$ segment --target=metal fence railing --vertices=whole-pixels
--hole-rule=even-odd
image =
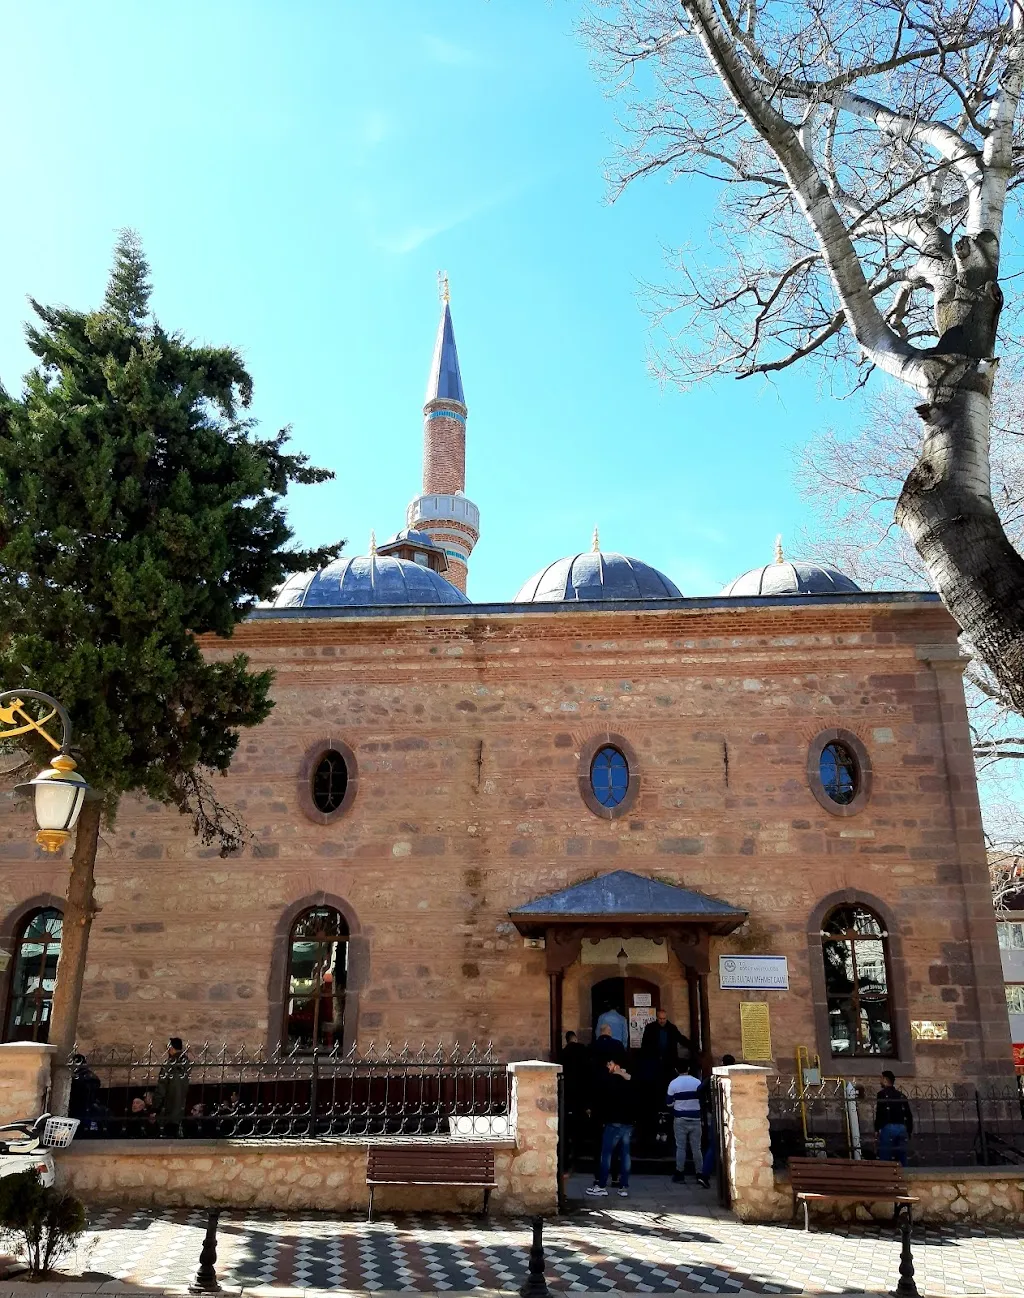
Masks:
[[[908,1143],[907,1160],[910,1166],[1024,1165],[1024,1078],[979,1088],[969,1084],[899,1086],[909,1101],[914,1129]],[[805,1089],[801,1097],[795,1078],[776,1078],[769,1085],[769,1119],[774,1166],[784,1166],[792,1155],[877,1158],[877,1136],[874,1129],[876,1081],[866,1085],[831,1079]]]
[[[158,1050],[105,1049],[71,1059],[71,1113],[82,1120],[78,1138],[318,1138],[334,1136],[389,1137],[402,1135],[499,1137],[509,1133],[509,1086],[506,1066],[495,1058],[490,1046],[384,1049],[274,1053],[205,1045],[187,1048],[175,1059]]]

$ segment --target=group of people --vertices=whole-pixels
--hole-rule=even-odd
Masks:
[[[132,1098],[130,1108],[132,1121],[130,1133],[137,1136],[182,1135],[182,1123],[186,1116],[191,1069],[191,1063],[181,1037],[169,1037],[165,1058],[159,1070],[156,1087]],[[68,1114],[81,1122],[83,1134],[97,1131],[101,1123],[111,1116],[100,1100],[102,1083],[84,1054],[77,1053],[69,1060],[71,1077]]]
[[[570,1132],[578,1136],[588,1120],[598,1136],[598,1154],[593,1184],[585,1192],[592,1197],[607,1197],[614,1164],[618,1163],[617,1185],[619,1197],[628,1197],[634,1131],[645,1121],[656,1126],[661,1118],[671,1118],[675,1149],[673,1183],[685,1183],[688,1160],[692,1161],[696,1183],[707,1190],[716,1160],[715,1118],[710,1105],[709,1077],[702,1077],[700,1067],[693,1059],[689,1041],[669,1019],[663,1008],[645,1028],[638,1053],[630,1063],[627,1019],[609,1006],[597,1017],[595,1041],[588,1050],[572,1031],[567,1032],[562,1058]],[[908,1140],[913,1131],[913,1117],[907,1097],[896,1088],[894,1073],[885,1069],[876,1101],[874,1128],[877,1135],[877,1158],[906,1165]],[[735,1065],[734,1055],[722,1055],[722,1066]]]
[[[693,1059],[689,1040],[669,1018],[666,1010],[660,1009],[645,1027],[634,1062],[629,1062],[629,1033],[627,1019],[612,1006],[604,1006],[596,1021],[594,1042],[590,1050],[579,1042],[574,1032],[567,1032],[562,1059],[566,1082],[566,1100],[570,1129],[578,1137],[588,1121],[599,1136],[599,1151],[593,1184],[586,1193],[606,1197],[613,1166],[618,1163],[617,1187],[620,1197],[628,1197],[633,1135],[637,1127],[646,1124],[654,1132],[670,1120],[675,1141],[675,1182],[684,1183],[688,1156],[692,1160],[696,1182],[706,1189],[714,1166],[713,1124],[709,1114],[707,1083]],[[723,1063],[734,1064],[733,1056],[724,1056]]]

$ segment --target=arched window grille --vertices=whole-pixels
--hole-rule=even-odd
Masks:
[[[294,921],[289,933],[284,1035],[286,1048],[310,1052],[315,1048],[329,1050],[343,1044],[345,1003],[348,968],[348,928],[343,916],[335,908],[323,906],[305,910]]]
[[[629,786],[629,768],[625,756],[616,748],[609,745],[598,750],[593,759],[590,773],[591,787],[595,798],[604,807],[613,808],[619,805],[625,797]]]
[[[323,754],[314,771],[312,781],[312,796],[315,807],[323,814],[329,814],[339,809],[343,802],[348,788],[349,778],[348,766],[342,754],[332,749]]]
[[[15,940],[12,960],[4,1038],[8,1041],[47,1041],[62,933],[63,914],[56,908],[43,908],[32,913],[24,921]]]
[[[844,905],[834,909],[826,916],[821,933],[831,1050],[834,1057],[895,1057],[896,1047],[887,931],[876,913],[860,905]]]

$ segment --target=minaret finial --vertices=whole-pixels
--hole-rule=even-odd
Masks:
[[[600,547],[598,527],[595,524],[592,540],[592,552],[597,553],[600,551]]]
[[[781,564],[785,561],[784,557],[781,534],[778,534],[775,542],[775,549],[774,562],[777,564]]]
[[[450,302],[450,298],[449,277],[446,271],[438,270],[437,275],[439,297],[442,307]]]
[[[375,535],[375,531],[371,529],[369,541],[369,546],[368,553],[371,557],[377,555],[377,544]]]

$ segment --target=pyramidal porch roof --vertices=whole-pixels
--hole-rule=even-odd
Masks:
[[[526,936],[537,934],[549,926],[562,925],[612,924],[619,922],[699,925],[709,932],[723,935],[732,932],[746,920],[747,912],[715,897],[623,870],[617,870],[537,898],[508,912],[518,930]]]

